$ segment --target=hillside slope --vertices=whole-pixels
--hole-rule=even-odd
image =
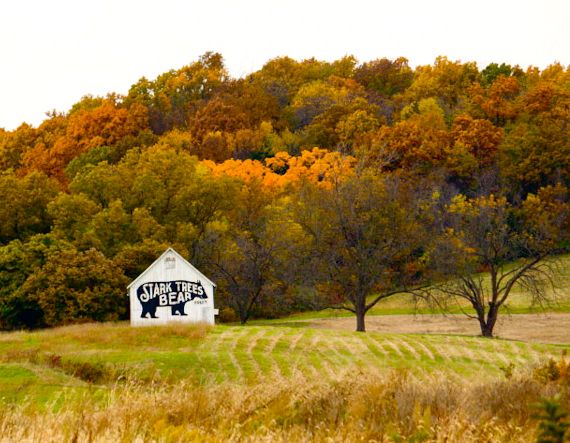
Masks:
[[[257,383],[274,378],[287,378],[299,373],[311,378],[333,377],[343,371],[390,370],[394,368],[404,368],[419,376],[439,371],[450,375],[471,378],[491,378],[511,363],[518,368],[525,369],[559,355],[562,349],[570,349],[570,345],[549,345],[448,335],[413,335],[370,332],[365,334],[344,331],[306,327],[268,326],[183,326],[136,328],[121,323],[79,325],[35,332],[3,333],[0,337],[0,388],[6,401],[32,395],[48,398],[53,394],[85,387],[87,382],[109,387],[118,379],[129,379],[144,383],[155,382],[171,384],[183,381],[195,385],[218,384],[222,382]]]
[[[219,442],[251,440],[279,442],[314,441],[399,441],[528,442],[536,439],[537,425],[533,404],[564,389],[552,376],[552,369],[568,367],[561,353],[570,350],[570,345],[548,345],[464,336],[394,334],[371,332],[365,334],[333,329],[317,329],[298,323],[287,326],[176,326],[133,328],[126,324],[86,324],[28,333],[24,332],[0,334],[0,431],[6,441],[206,441]]]

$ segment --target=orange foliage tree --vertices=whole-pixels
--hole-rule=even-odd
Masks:
[[[93,109],[81,110],[70,115],[63,135],[55,139],[52,144],[38,143],[24,154],[22,171],[25,173],[33,170],[42,171],[62,182],[66,181],[64,170],[68,163],[77,156],[99,146],[112,145],[127,136],[136,134],[148,127],[147,111],[144,107],[136,104],[127,109],[119,106],[112,99],[107,99]]]

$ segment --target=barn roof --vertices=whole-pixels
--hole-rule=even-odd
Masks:
[[[200,281],[205,281],[215,287],[217,285],[208,278],[188,261],[177,252],[173,248],[169,247],[144,271],[127,286],[127,289],[129,289],[145,276],[149,270],[156,266],[159,261],[169,252],[173,253],[176,257],[188,266],[197,273],[200,277]]]

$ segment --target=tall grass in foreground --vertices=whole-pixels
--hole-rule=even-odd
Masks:
[[[568,410],[570,403],[568,380],[554,377],[546,365],[545,371],[532,374],[506,374],[505,378],[486,382],[452,380],[444,374],[433,374],[428,377],[417,378],[407,371],[395,371],[389,374],[354,371],[343,373],[332,379],[310,380],[300,373],[268,383],[247,386],[230,382],[202,388],[182,383],[174,386],[131,383],[116,386],[104,400],[95,401],[89,393],[62,403],[56,408],[41,409],[33,402],[0,406],[0,440],[53,442],[70,441],[260,441],[283,442],[307,441],[450,442],[522,442],[535,441],[538,431],[535,406],[542,398],[558,397],[562,408]]]

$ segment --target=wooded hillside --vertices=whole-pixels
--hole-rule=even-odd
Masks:
[[[77,322],[121,319],[126,317],[125,286],[170,245],[218,283],[223,320],[279,316],[290,312],[327,306],[348,308],[357,315],[364,330],[364,315],[378,300],[402,291],[419,291],[435,283],[464,281],[464,287],[441,287],[448,296],[460,295],[477,311],[483,334],[495,324],[491,314],[505,303],[512,285],[523,285],[540,300],[543,276],[550,277],[546,257],[568,250],[570,163],[570,70],[556,63],[543,70],[493,63],[481,70],[475,63],[462,63],[439,56],[432,65],[411,68],[406,59],[379,59],[362,63],[349,56],[330,63],[313,59],[298,61],[285,57],[269,60],[260,70],[238,80],[228,75],[221,54],[205,53],[199,60],[151,79],[140,78],[124,96],[112,93],[105,97],[86,96],[65,113],[51,112],[38,128],[23,124],[14,131],[0,131],[0,329],[44,327]],[[488,271],[499,284],[486,291],[472,277]]]

